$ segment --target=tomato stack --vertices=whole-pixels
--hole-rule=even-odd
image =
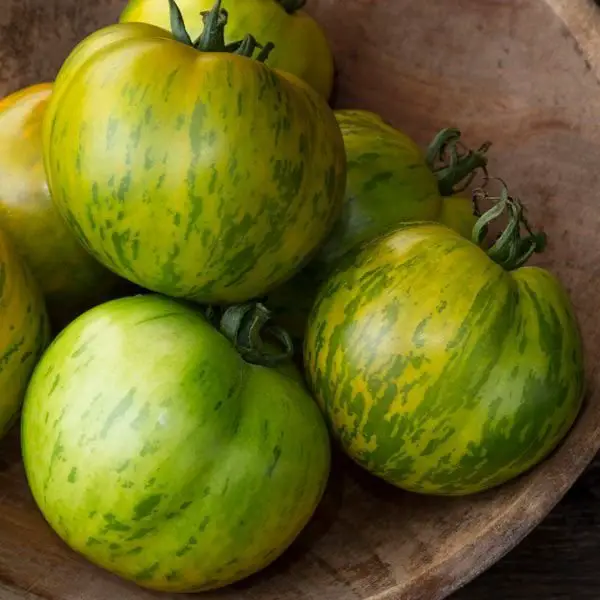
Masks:
[[[221,588],[261,570],[285,551],[310,520],[324,493],[331,467],[330,442],[374,475],[408,492],[449,496],[481,492],[516,478],[546,458],[565,436],[580,410],[584,388],[583,346],[568,294],[552,273],[525,263],[545,247],[546,237],[530,226],[523,206],[502,181],[488,176],[488,143],[471,151],[453,126],[436,133],[425,152],[408,136],[366,109],[333,110],[330,105],[334,69],[332,54],[322,29],[294,0],[131,0],[117,23],[90,34],[70,53],[54,81],[23,89],[0,102],[0,383],[4,386],[0,428],[5,434],[22,410],[21,441],[27,479],[36,502],[49,524],[66,543],[97,565],[150,589],[181,592]]]

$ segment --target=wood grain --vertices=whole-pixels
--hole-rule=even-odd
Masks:
[[[569,492],[565,498],[531,535],[512,552],[483,575],[452,596],[452,600],[520,600],[538,598],[545,600],[598,600],[600,587],[600,571],[597,566],[600,555],[600,460],[596,460],[594,465]]]
[[[314,520],[291,550],[265,572],[225,591],[197,596],[210,600],[440,600],[476,576],[520,542],[546,516],[581,473],[600,446],[600,405],[597,358],[600,354],[597,285],[600,275],[600,170],[600,61],[597,19],[591,3],[578,0],[310,0],[311,10],[324,26],[333,42],[338,70],[337,105],[375,110],[424,144],[440,126],[457,125],[471,144],[494,140],[492,173],[505,177],[530,208],[532,220],[545,226],[551,245],[540,263],[556,272],[570,290],[582,325],[588,358],[589,387],[585,410],[565,444],[533,473],[495,491],[466,499],[446,500],[416,497],[394,490],[353,467],[342,456],[336,459],[328,492]],[[0,481],[0,597],[39,600],[132,600],[169,599],[126,584],[77,558],[47,527],[29,496],[20,463],[17,440],[13,437],[3,445]],[[2,95],[33,82],[52,79],[65,55],[86,33],[115,19],[124,3],[117,0],[0,0],[0,91]]]

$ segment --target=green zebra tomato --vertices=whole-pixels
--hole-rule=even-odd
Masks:
[[[100,264],[82,247],[63,221],[53,204],[49,194],[42,156],[42,121],[53,90],[50,83],[31,85],[0,100],[0,225],[10,237],[30,268],[44,295],[53,325],[58,329],[81,312],[103,300],[116,288],[117,278]]]
[[[258,60],[252,60],[252,38],[247,38],[242,45],[224,47],[224,13],[213,10],[202,37],[193,45],[180,21],[175,37],[163,29],[140,23],[117,24],[94,33],[77,47],[60,70],[44,123],[45,164],[53,200],[74,233],[99,261],[131,282],[157,292],[206,303],[235,303],[259,296],[291,277],[320,245],[341,211],[345,185],[345,153],[339,126],[325,100],[295,76],[268,68]]]
[[[25,470],[34,498],[47,521],[69,546],[99,566],[147,588],[177,593],[219,588],[250,575],[273,561],[288,547],[310,519],[324,491],[329,472],[330,443],[322,415],[297,374],[290,376],[293,366],[269,367],[245,361],[234,345],[199,313],[172,299],[151,295],[118,299],[92,309],[71,323],[47,350],[34,373],[23,410],[22,441]]]
[[[390,483],[413,492],[444,495],[463,495],[491,488],[520,475],[544,459],[564,437],[580,410],[584,388],[583,343],[570,299],[558,279],[540,267],[521,266],[532,252],[542,247],[537,235],[522,240],[517,232],[521,224],[517,203],[507,199],[505,203],[512,215],[507,235],[486,251],[440,224],[408,224],[347,255],[320,291],[310,318],[305,345],[306,370],[310,385],[344,451],[360,465]],[[489,220],[490,212],[478,223],[477,232]]]
[[[4,232],[0,230],[0,388],[2,392],[0,399],[0,437],[3,437],[15,422],[18,417],[30,378],[36,364],[50,340],[50,327],[43,296],[36,281],[12,242]]]

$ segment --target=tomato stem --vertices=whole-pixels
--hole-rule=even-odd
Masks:
[[[501,191],[499,196],[493,197],[483,188],[479,188],[473,192],[473,201],[476,213],[480,217],[474,227],[471,241],[482,248],[489,230],[489,225],[503,217],[507,218],[507,223],[492,245],[486,249],[488,256],[508,271],[514,270],[524,265],[534,253],[540,253],[544,251],[548,239],[544,232],[534,232],[528,222],[525,215],[525,208],[519,199],[511,196],[505,183],[501,179],[495,178],[501,185]],[[492,201],[493,205],[489,210],[481,215],[480,207],[481,201]],[[487,179],[486,186],[491,181]]]
[[[478,170],[482,170],[485,175],[487,164],[487,152],[491,146],[491,142],[486,142],[477,150],[471,150],[465,147],[461,140],[461,131],[455,128],[446,128],[439,132],[429,146],[426,157],[427,163],[438,179],[438,187],[441,195],[447,197],[463,191],[471,184],[476,175]]]
[[[219,325],[220,330],[234,345],[244,360],[250,363],[265,366],[273,366],[292,359],[294,352],[294,347],[290,335],[283,329],[270,323],[272,316],[269,310],[261,303],[256,302],[233,306],[225,310],[220,320]],[[267,336],[282,347],[282,351],[278,353],[273,353],[274,344],[266,342],[263,338]],[[214,312],[210,312],[211,316],[207,315],[214,323]]]
[[[176,40],[187,45],[193,45],[192,41],[186,29],[182,13],[174,0],[169,0],[171,30]]]
[[[203,24],[203,30],[196,40],[192,41],[186,28],[183,16],[175,0],[168,0],[170,9],[170,20],[172,32],[176,40],[182,43],[193,47],[197,50],[203,52],[222,52],[240,55],[249,58],[253,58],[254,53],[258,48],[260,52],[256,58],[257,62],[265,62],[274,48],[274,44],[270,42],[263,46],[250,33],[242,40],[226,44],[225,39],[225,31],[228,20],[228,12],[221,8],[222,0],[216,0],[211,10],[202,12]]]
[[[203,19],[203,30],[193,45],[197,50],[205,52],[226,52],[225,35],[225,29],[228,19],[228,12],[220,7],[222,0],[216,0],[215,4],[211,10],[202,12],[201,15]]]
[[[256,58],[256,61],[264,63],[269,57],[271,53],[275,48],[275,44],[272,42],[268,42],[267,44],[261,47],[259,44],[259,46],[261,49],[259,53]]]
[[[303,8],[306,4],[306,0],[277,0],[278,2],[284,9],[288,14],[292,14]]]
[[[255,49],[261,49],[255,60],[258,62],[265,62],[268,58],[271,52],[275,47],[273,43],[269,42],[266,46],[262,46],[252,35],[248,34],[243,40],[229,44],[226,50],[235,54],[251,58],[253,56]]]

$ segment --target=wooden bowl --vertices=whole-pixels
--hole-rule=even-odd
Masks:
[[[431,499],[404,494],[368,476],[342,458],[336,458],[328,492],[314,520],[289,551],[266,571],[230,589],[201,596],[210,600],[438,600],[476,576],[519,542],[556,504],[600,447],[600,402],[596,359],[600,353],[597,280],[600,275],[600,60],[599,18],[594,5],[585,0],[309,0],[310,8],[327,30],[335,49],[339,71],[338,106],[374,109],[424,143],[436,129],[453,123],[473,145],[490,138],[494,143],[491,171],[505,178],[530,208],[532,220],[546,228],[551,244],[541,263],[558,273],[572,294],[581,322],[587,348],[589,391],[584,412],[565,443],[550,459],[523,478],[492,492],[465,499]],[[15,439],[5,444],[0,471],[0,595],[3,599],[90,600],[144,600],[161,597],[124,582],[92,566],[66,548],[43,521],[27,490]],[[28,84],[53,78],[63,59],[77,41],[94,29],[115,20],[123,5],[121,0],[0,0],[0,95]]]

